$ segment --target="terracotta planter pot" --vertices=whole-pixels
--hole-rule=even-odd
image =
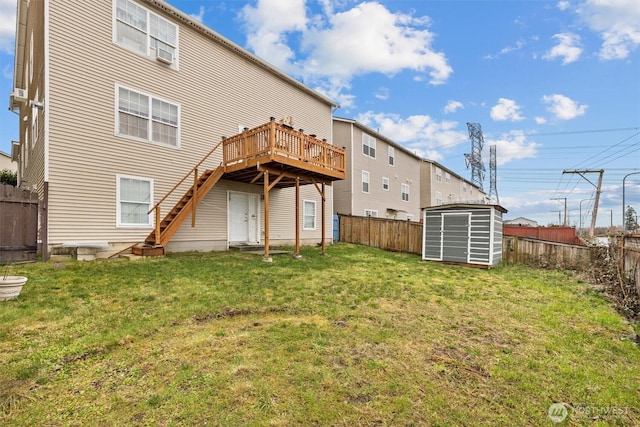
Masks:
[[[19,276],[0,276],[0,301],[4,301],[12,299],[17,297],[20,293],[24,284],[29,280],[25,277]]]

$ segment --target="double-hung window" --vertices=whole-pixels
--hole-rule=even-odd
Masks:
[[[179,117],[180,109],[178,105],[123,87],[117,87],[117,135],[131,137],[174,147],[179,147]]]
[[[388,149],[388,157],[389,165],[393,166],[395,163],[395,148],[391,146],[389,146]]]
[[[376,139],[371,136],[367,134],[363,133],[362,136],[363,155],[376,159]]]
[[[158,55],[160,49],[173,58],[177,58],[178,42],[178,27],[165,19],[130,0],[116,0],[115,7],[115,31],[114,42],[128,49],[142,54],[146,56]]]
[[[382,186],[383,190],[388,191],[389,189],[390,183],[389,178],[385,177],[383,177],[382,180]]]
[[[153,183],[152,179],[119,175],[117,177],[117,225],[126,227],[131,226],[143,227],[152,226],[152,215],[148,214],[153,205]]]
[[[404,201],[408,202],[409,200],[409,188],[410,188],[408,184],[403,183],[402,185],[401,183],[401,197],[402,201]]]
[[[362,171],[362,192],[365,193],[369,193],[370,175],[368,171]]]
[[[436,181],[438,182],[442,182],[442,170],[440,168],[436,168],[435,171],[436,177]]]
[[[303,209],[303,230],[316,230],[316,202],[314,201],[304,200]]]

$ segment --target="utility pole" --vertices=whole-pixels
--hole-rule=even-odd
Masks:
[[[564,200],[564,217],[563,226],[567,227],[567,198],[565,197],[563,198],[551,198],[551,200]]]
[[[602,184],[604,169],[598,170],[571,170],[573,171],[564,170],[562,174],[578,174],[584,179],[596,188],[596,191],[591,223],[589,237],[593,238],[595,233],[595,227],[597,218],[597,214]],[[595,185],[583,175],[588,173],[599,173],[599,178],[598,183],[599,184]]]

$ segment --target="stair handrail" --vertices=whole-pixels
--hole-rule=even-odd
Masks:
[[[197,180],[197,174],[198,167],[204,163],[222,144],[224,141],[224,137],[220,142],[213,147],[195,166],[182,177],[182,179],[175,184],[147,213],[148,215],[155,210],[155,227],[156,243],[160,241],[160,205],[193,173],[196,173],[194,180]]]

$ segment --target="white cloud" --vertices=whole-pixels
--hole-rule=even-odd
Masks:
[[[452,100],[450,100],[444,108],[444,112],[448,114],[453,113],[459,109],[465,108],[464,107],[464,106],[461,102]]]
[[[288,45],[287,33],[304,31],[308,22],[306,15],[305,0],[258,0],[255,7],[247,5],[241,10],[240,17],[248,30],[247,41],[248,46],[259,56],[269,61],[274,65],[288,72],[296,73],[295,58],[295,53]]]
[[[556,58],[562,58],[562,64],[568,64],[578,60],[583,50],[580,46],[580,36],[572,33],[560,33],[554,35],[553,39],[557,40],[558,44],[552,48],[549,52],[544,55],[542,59],[552,60]]]
[[[497,139],[493,139],[485,138],[485,146],[496,145],[496,157],[497,165],[503,165],[511,161],[535,157],[537,153],[537,148],[541,145],[532,141],[528,141],[523,131],[512,131],[502,135]]]
[[[434,160],[442,160],[441,151],[446,151],[461,143],[468,142],[468,133],[457,131],[458,123],[454,121],[436,121],[428,115],[415,115],[404,118],[396,114],[375,113],[370,111],[355,117],[358,121],[373,129],[377,130],[381,134],[396,142],[401,144],[413,152],[420,156]]]
[[[623,59],[628,57],[640,44],[640,8],[637,0],[585,0],[577,9],[578,13],[590,29],[599,33],[603,41],[599,54],[600,58],[604,60]]]
[[[520,113],[520,106],[518,106],[516,102],[510,99],[500,98],[497,105],[491,108],[490,114],[492,119],[496,121],[511,121],[513,122],[523,120],[523,118]]]
[[[204,18],[205,12],[206,11],[204,6],[200,6],[199,11],[197,14],[190,14],[191,17],[200,22],[202,22]]]
[[[385,87],[381,87],[374,93],[374,97],[380,100],[388,100],[390,96],[390,93],[389,88]]]
[[[570,6],[570,5],[569,1],[564,0],[560,0],[557,5],[558,9],[562,11],[567,10]]]
[[[382,73],[390,76],[405,70],[412,70],[418,78],[427,77],[432,85],[445,83],[453,71],[444,53],[432,49],[434,34],[427,29],[430,23],[429,17],[419,17],[403,13],[393,13],[378,2],[362,2],[349,9],[344,9],[349,2],[345,1],[317,0],[321,7],[321,12],[313,16],[308,15],[307,0],[259,0],[255,6],[246,5],[239,16],[247,31],[247,46],[258,55],[284,71],[303,78],[308,84],[322,86],[330,79],[343,89],[347,88],[354,76],[372,73]]]
[[[507,46],[503,48],[496,54],[489,54],[484,56],[483,59],[495,59],[499,57],[510,53],[522,49],[525,45],[526,44],[524,40],[521,39],[516,42],[515,46]]]
[[[3,51],[9,54],[13,54],[14,46],[14,39],[16,28],[15,18],[16,12],[16,0],[0,0],[0,51]]]
[[[554,94],[552,95],[547,95],[543,96],[542,100],[547,106],[547,111],[551,112],[557,119],[564,120],[569,120],[585,114],[588,107],[587,105],[580,105],[575,101],[566,96],[558,94]]]
[[[547,120],[543,117],[538,116],[534,119],[536,123],[536,124],[543,125],[541,124],[546,124]]]

